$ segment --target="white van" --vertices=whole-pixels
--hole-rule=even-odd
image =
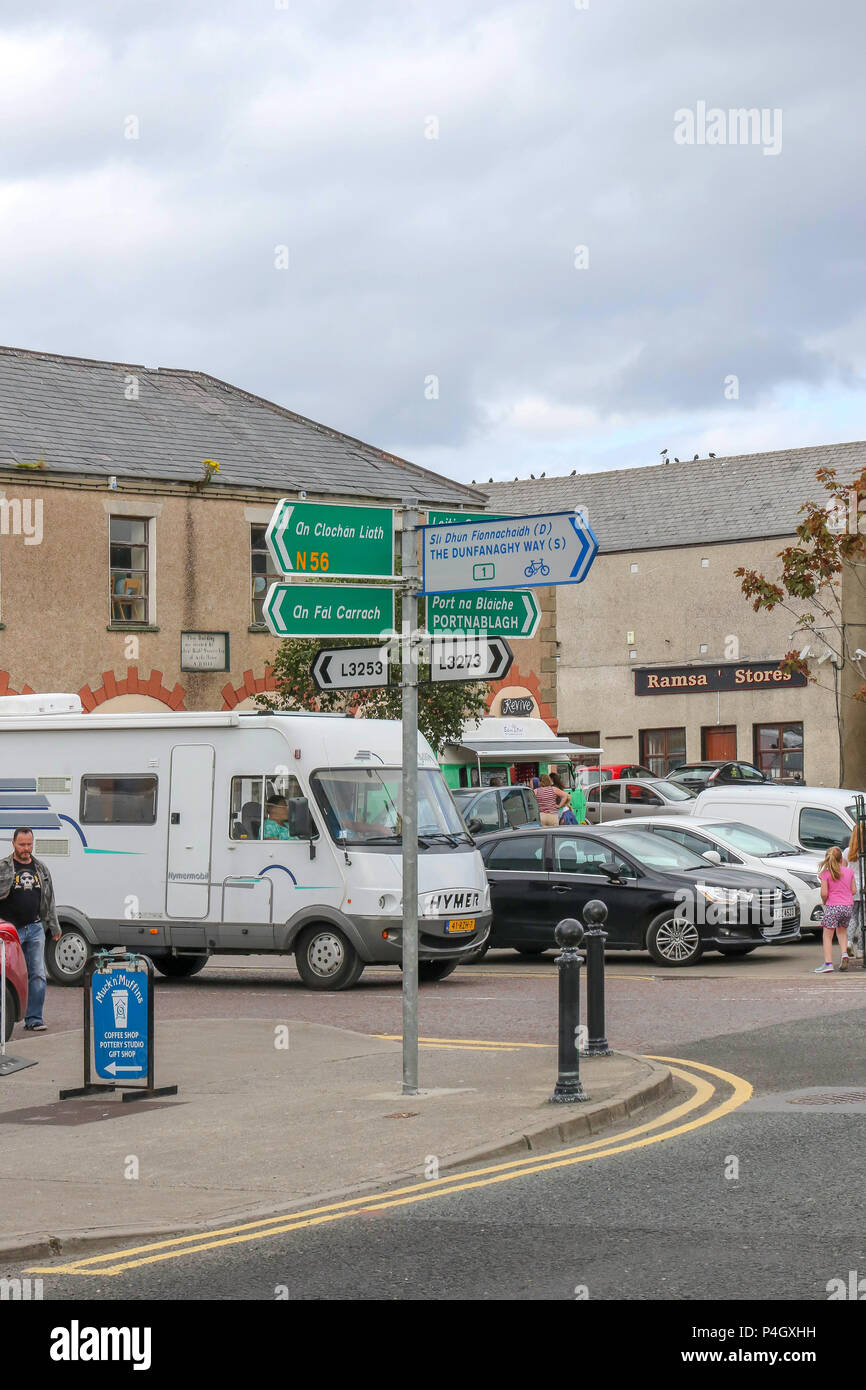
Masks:
[[[367,963],[400,963],[402,930],[401,799],[401,723],[301,713],[82,714],[58,697],[26,697],[0,700],[0,854],[10,854],[13,829],[22,825],[34,829],[34,852],[52,871],[62,938],[46,942],[46,962],[53,981],[78,984],[94,946],[136,948],[169,977],[190,977],[203,967],[210,954],[291,953],[306,986],[332,991],[354,985]],[[486,939],[491,921],[489,891],[481,856],[468,835],[429,744],[419,735],[419,979],[441,980]]]
[[[782,787],[765,784],[752,787],[726,787],[701,791],[689,808],[691,816],[742,822],[770,832],[806,852],[824,855],[831,846],[847,847],[855,821],[855,791],[804,786]]]

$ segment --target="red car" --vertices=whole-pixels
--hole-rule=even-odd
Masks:
[[[0,921],[0,939],[6,943],[6,997],[5,1001],[6,1029],[5,1040],[9,1041],[15,1023],[23,1021],[26,1014],[28,995],[28,974],[23,953],[15,927],[8,923]]]
[[[576,768],[576,780],[582,786],[596,785],[599,781],[614,780],[622,778],[652,778],[656,775],[641,765],[627,764],[588,767],[584,766]]]

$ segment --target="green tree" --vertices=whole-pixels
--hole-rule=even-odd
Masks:
[[[282,640],[273,665],[276,690],[256,696],[257,703],[261,708],[274,711],[297,709],[328,712],[358,709],[367,718],[401,719],[400,669],[391,665],[392,684],[386,688],[361,688],[349,691],[320,692],[314,683],[311,674],[311,664],[322,644],[318,639],[287,639]],[[418,667],[419,682],[418,697],[418,726],[438,756],[446,744],[460,741],[465,720],[485,715],[489,682],[445,682],[429,683],[429,666]],[[334,648],[357,647],[359,642],[334,640],[327,645]],[[370,644],[371,651],[380,644]]]
[[[822,500],[806,503],[800,510],[803,519],[796,528],[796,542],[777,553],[781,568],[774,579],[741,566],[733,572],[741,581],[742,591],[756,612],[782,609],[793,616],[791,640],[799,643],[785,654],[780,664],[783,670],[801,673],[820,687],[827,672],[835,698],[837,723],[841,734],[841,674],[848,674],[848,698],[866,702],[866,669],[862,625],[851,621],[851,615],[862,609],[866,585],[866,468],[848,483],[841,482],[835,469],[828,467],[817,470],[816,477],[826,496]],[[843,611],[842,577],[844,572],[848,600]]]

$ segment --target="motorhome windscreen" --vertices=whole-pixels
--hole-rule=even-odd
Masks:
[[[399,844],[402,836],[402,790],[400,769],[377,768],[324,769],[311,775],[311,786],[332,838],[342,845],[369,845]],[[469,839],[440,771],[418,770],[418,833],[421,846],[431,837],[452,838],[461,843],[467,843]]]

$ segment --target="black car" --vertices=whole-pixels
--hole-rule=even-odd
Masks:
[[[669,780],[696,791],[723,785],[738,786],[755,785],[772,781],[752,764],[741,760],[715,761],[708,760],[680,765],[667,775]]]
[[[647,950],[661,966],[695,965],[706,949],[716,949],[725,955],[742,956],[762,945],[798,939],[800,921],[798,901],[791,887],[769,875],[717,866],[667,838],[630,826],[621,829],[541,828],[489,835],[478,840],[491,888],[493,921],[489,939],[472,959],[479,959],[490,946],[511,947],[525,954],[536,954],[555,946],[554,929],[565,916],[581,919],[586,902],[599,898],[608,908],[606,949]]]
[[[510,785],[481,788],[452,789],[452,795],[468,829],[474,834],[488,833],[500,829],[516,829],[528,824],[541,824],[537,801],[531,789],[522,785]]]

